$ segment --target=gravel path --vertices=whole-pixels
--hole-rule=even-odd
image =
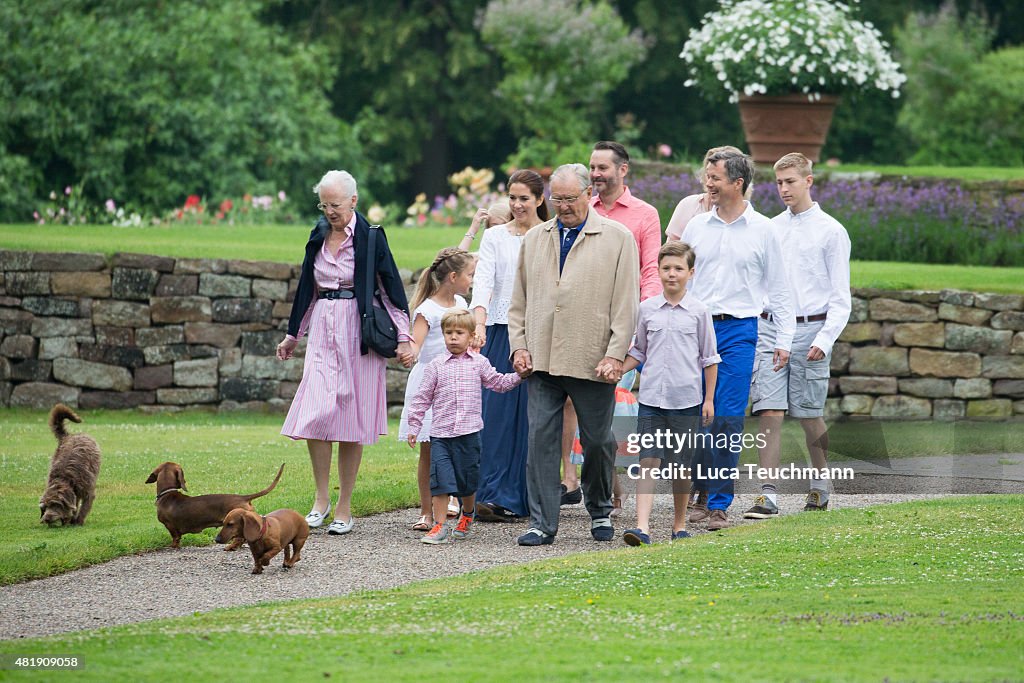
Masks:
[[[282,556],[276,557],[262,575],[251,575],[252,558],[247,548],[228,554],[219,546],[170,549],[125,557],[58,576],[0,588],[0,640],[33,637],[143,621],[269,601],[338,596],[357,591],[389,588],[415,581],[556,556],[624,547],[620,534],[635,522],[634,497],[628,499],[624,516],[616,520],[616,539],[611,543],[596,543],[589,535],[589,519],[582,505],[563,508],[559,535],[553,545],[522,549],[514,541],[526,529],[526,523],[478,524],[468,540],[447,546],[428,546],[419,542],[420,533],[407,529],[416,516],[415,510],[404,510],[357,519],[353,532],[346,536],[328,536],[323,530],[314,530],[295,569],[286,572],[281,569]],[[833,494],[830,508],[846,508],[935,497],[921,493],[876,495]],[[654,541],[665,541],[671,528],[671,499],[667,496],[658,496],[652,518]],[[739,494],[730,511],[733,523],[758,523],[739,519],[752,502],[754,494]],[[801,511],[803,495],[780,495],[780,507],[784,515]],[[708,533],[704,524],[691,526],[691,533]]]

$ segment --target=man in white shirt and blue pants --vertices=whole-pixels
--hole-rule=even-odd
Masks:
[[[792,288],[796,317],[796,327],[789,366],[775,373],[770,366],[772,343],[778,329],[774,310],[769,306],[761,315],[756,365],[751,389],[752,411],[761,417],[761,432],[767,440],[759,452],[759,467],[774,469],[780,465],[780,431],[784,410],[801,421],[813,468],[826,468],[827,434],[823,413],[828,388],[832,347],[847,323],[851,311],[850,266],[851,241],[844,227],[820,208],[811,198],[812,162],[800,153],[789,153],[774,164],[778,192],[788,209],[771,220],[782,247],[788,279]],[[776,483],[765,479],[761,494],[744,514],[744,518],[763,519],[778,514]],[[828,480],[811,478],[804,510],[826,510],[829,501]]]
[[[754,210],[743,195],[753,179],[754,163],[745,155],[723,150],[707,158],[705,186],[714,209],[690,219],[681,238],[693,247],[699,264],[691,283],[691,292],[711,310],[721,360],[714,400],[716,418],[712,429],[719,443],[724,435],[727,444],[742,433],[755,357],[759,318],[767,298],[777,321],[777,328],[771,360],[774,369],[781,369],[786,365],[795,328],[795,316],[780,245],[769,219]],[[726,511],[733,501],[733,480],[728,478],[710,477],[703,482],[708,492],[707,513],[709,531],[730,527]],[[740,449],[723,446],[710,449],[703,467],[719,471],[737,466]]]

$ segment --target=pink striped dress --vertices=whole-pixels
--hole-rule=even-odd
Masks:
[[[357,301],[353,299],[316,299],[307,311],[299,330],[299,337],[309,332],[302,378],[280,433],[294,439],[313,439],[334,442],[353,442],[365,445],[376,443],[378,437],[387,434],[385,359],[371,350],[367,355],[360,355],[360,320]],[[319,290],[352,287],[355,263],[350,224],[348,236],[336,256],[330,253],[325,242],[314,262],[314,277]],[[381,289],[382,299],[399,333],[399,341],[408,340],[408,317],[390,302],[386,294]]]

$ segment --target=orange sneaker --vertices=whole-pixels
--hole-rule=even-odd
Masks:
[[[449,543],[451,539],[449,529],[447,525],[442,523],[436,523],[433,527],[430,532],[421,538],[421,542],[436,545]]]
[[[461,514],[457,524],[452,533],[455,539],[463,539],[467,536],[474,521],[474,516],[472,516]]]

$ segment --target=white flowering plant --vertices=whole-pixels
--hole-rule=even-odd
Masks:
[[[720,9],[706,14],[699,29],[692,29],[680,55],[685,62],[689,77],[683,85],[699,88],[712,99],[727,94],[730,102],[736,102],[741,95],[783,95],[803,93],[813,100],[825,95],[876,89],[891,92],[895,98],[906,78],[891,56],[878,30],[870,23],[854,19],[851,5],[825,0],[722,0]]]

